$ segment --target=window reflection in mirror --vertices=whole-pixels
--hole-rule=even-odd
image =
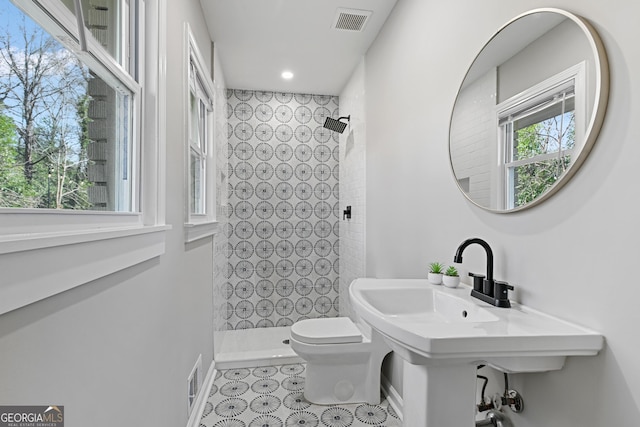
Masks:
[[[551,188],[570,166],[576,139],[576,122],[580,129],[578,134],[582,137],[585,120],[583,108],[576,109],[576,99],[582,101],[585,95],[584,62],[498,105],[498,143],[502,145],[504,155],[499,160],[499,166],[502,170],[501,192],[503,196],[501,204],[504,208],[509,209],[520,207],[535,200]]]

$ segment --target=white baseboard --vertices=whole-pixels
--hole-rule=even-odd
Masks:
[[[383,375],[381,375],[381,388],[389,404],[393,409],[396,413],[401,421],[403,420],[403,398],[393,386],[389,380]]]
[[[199,427],[202,416],[212,387],[215,379],[216,368],[215,367],[215,361],[212,361],[197,397],[187,423],[186,427]]]

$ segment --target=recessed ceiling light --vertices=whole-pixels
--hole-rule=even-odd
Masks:
[[[284,79],[288,79],[286,80],[292,79],[294,75],[293,74],[291,71],[286,71],[282,72],[281,77]]]

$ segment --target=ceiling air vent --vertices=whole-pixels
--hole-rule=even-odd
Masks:
[[[355,31],[363,31],[364,28],[370,16],[372,15],[372,11],[353,9],[338,8],[336,14],[332,27],[338,30]]]

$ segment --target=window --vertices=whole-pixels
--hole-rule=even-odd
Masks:
[[[86,44],[79,55],[74,54],[72,42],[70,47],[57,40],[60,31],[71,31],[49,21],[37,23],[7,0],[0,0],[2,25],[8,31],[0,37],[0,66],[4,71],[0,77],[0,90],[4,99],[0,117],[5,121],[3,158],[0,167],[0,207],[91,210],[131,212],[137,210],[137,202],[134,198],[137,169],[131,167],[138,154],[139,131],[133,127],[135,117],[140,115],[141,84],[135,80],[129,69],[118,67],[112,57],[104,55],[103,60],[95,60],[99,55],[92,53],[112,49],[118,40],[104,36],[125,25],[116,25],[118,5],[112,0],[92,1],[87,13],[92,32],[102,35],[103,43]],[[28,11],[45,3],[19,2]],[[68,10],[51,11],[59,16],[62,22]],[[134,61],[126,62],[135,69]]]
[[[204,87],[201,74],[197,70],[196,66],[192,60],[190,70],[190,83],[189,88],[190,98],[189,113],[190,117],[189,124],[189,140],[190,175],[189,183],[190,193],[190,214],[193,216],[206,214],[206,182],[204,178],[207,173],[207,158],[210,147],[209,140],[210,115],[212,102]]]
[[[571,164],[576,147],[576,141],[582,141],[580,129],[584,122],[584,112],[577,101],[584,99],[584,68],[581,64],[553,77],[498,106],[498,120],[501,150],[501,166],[503,173],[502,193],[504,206],[509,209],[524,205],[550,189]]]
[[[76,0],[62,0],[67,9],[76,16],[77,24],[81,22],[85,29],[85,37],[90,37],[103,48],[115,61],[126,69],[131,71],[136,59],[134,55],[132,64],[130,60],[129,53],[131,45],[131,36],[130,25],[135,12],[130,6],[128,1],[116,0],[79,0],[80,8],[76,14]],[[38,0],[42,3],[47,0]]]
[[[147,3],[141,0],[0,0],[0,19],[4,29],[0,39],[0,94],[4,100],[0,108],[0,269],[4,272],[0,295],[0,314],[160,255],[164,250],[163,184],[162,163],[164,144],[163,114],[164,84],[155,66],[164,54],[164,0]]]
[[[203,59],[187,24],[185,29],[188,49],[188,56],[186,60],[188,68],[186,73],[188,80],[187,84],[188,90],[186,127],[187,133],[186,138],[186,182],[187,192],[185,228],[185,240],[189,242],[211,235],[217,230],[217,224],[215,220],[215,190],[214,186],[215,166],[213,155],[213,115],[214,95],[213,84],[205,67]]]

